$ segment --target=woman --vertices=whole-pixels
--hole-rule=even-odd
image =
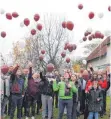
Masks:
[[[32,113],[31,116],[32,114],[32,119],[35,119],[35,113],[36,105],[40,90],[39,92],[39,84],[40,78],[39,77],[39,73],[34,73],[32,76],[32,63],[29,63],[29,72],[28,81],[28,85],[26,93],[27,106],[26,113],[26,117],[27,115],[26,119],[28,119],[30,110],[30,106],[32,107],[31,111],[32,109]]]
[[[99,88],[99,86],[98,81],[94,81],[91,89],[89,90],[88,95],[88,108],[89,114],[88,119],[93,119],[93,115],[95,118],[96,119],[98,119],[101,106],[101,102],[102,98],[101,91]]]
[[[59,115],[58,119],[62,119],[64,111],[65,106],[67,110],[67,119],[71,119],[72,107],[73,102],[72,101],[73,92],[77,93],[76,92],[78,91],[74,84],[73,83],[73,82],[68,80],[66,77],[66,80],[64,76],[64,79],[60,82],[57,84],[56,80],[53,80],[53,89],[54,91],[58,91],[59,93]]]

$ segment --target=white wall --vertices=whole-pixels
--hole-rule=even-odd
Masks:
[[[107,54],[101,58],[98,58],[88,62],[89,64],[90,62],[93,66],[95,70],[99,68],[97,67],[100,66],[110,64],[111,67],[111,45],[108,45],[107,50]],[[99,67],[102,69],[103,69],[107,66],[102,66],[104,67]]]

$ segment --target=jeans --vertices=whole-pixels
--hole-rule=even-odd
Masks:
[[[11,109],[11,94],[9,97],[8,109],[8,115],[10,115]]]
[[[81,96],[80,107],[80,111],[83,112],[84,112],[85,108],[85,98],[86,98],[85,94],[85,90],[82,90]]]
[[[23,116],[21,117],[26,116],[27,103],[26,100],[26,94],[23,99],[22,107],[21,112],[21,116]],[[24,108],[24,112],[23,114],[23,110]],[[18,115],[18,111],[17,114]],[[19,116],[17,116],[17,117],[18,117]]]
[[[89,114],[88,119],[93,119],[93,117],[94,115],[95,119],[98,119],[98,112],[89,112]]]
[[[55,104],[55,107],[58,108],[58,92],[59,91],[55,92],[54,96],[55,102],[54,100]]]
[[[35,116],[35,111],[36,107],[37,99],[33,97],[28,95],[26,98],[27,102],[26,115],[28,118],[30,115],[30,107],[32,108],[31,111],[32,114],[31,115],[34,116]]]
[[[47,105],[48,107],[48,119],[51,119],[52,115],[52,112],[53,108],[52,110],[53,106],[53,98],[51,96],[43,95],[42,93],[42,118],[44,119],[46,115],[47,111]]]
[[[77,119],[77,103],[75,103],[77,102],[73,103],[72,112],[72,117],[71,115],[72,118],[70,119]]]
[[[5,96],[1,104],[1,116],[4,116],[5,109],[8,102],[8,98],[9,97]]]
[[[21,119],[21,114],[22,102],[23,100],[22,95],[12,95],[11,98],[11,106],[10,119],[14,119],[14,113],[16,109],[17,106],[18,112],[18,118]]]
[[[64,111],[65,106],[67,110],[67,119],[71,119],[72,110],[72,106],[73,104],[72,99],[59,99],[59,115],[58,119],[62,119]]]
[[[39,110],[41,109],[42,105],[41,98],[41,94],[38,95],[37,104],[37,114],[39,114]]]

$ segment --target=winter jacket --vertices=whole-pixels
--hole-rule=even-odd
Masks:
[[[11,89],[11,94],[20,95],[24,95],[24,79],[22,77],[18,77],[17,78],[16,73],[19,67],[18,65],[16,68],[15,66],[15,70],[14,68],[12,75],[11,73],[11,79],[10,77],[11,83],[10,81]]]
[[[65,90],[66,86],[66,83],[63,81],[62,81],[57,84],[57,83],[55,80],[53,83],[53,89],[54,91],[58,91],[59,93],[59,98],[62,99],[72,99],[73,95],[73,92],[75,92],[75,94],[78,90],[75,86],[71,80],[69,83],[72,87],[69,89],[69,93],[67,96],[65,91],[66,89]]]
[[[40,92],[39,87],[39,82],[34,80],[32,76],[32,67],[30,67],[29,70],[28,82],[28,86],[26,92],[26,94],[30,95],[28,96],[36,97],[39,92]]]
[[[98,87],[95,91],[94,88],[92,88],[87,95],[88,103],[88,108],[89,112],[97,112],[101,111],[101,107],[102,95],[101,91]],[[98,97],[100,99],[101,100],[97,101]]]
[[[49,77],[49,79],[42,75],[42,71],[40,74],[41,81],[40,82],[39,88],[40,88],[41,95],[42,94],[50,96],[53,96],[54,92],[53,91],[53,85],[52,87],[53,82],[49,80],[51,79]]]
[[[77,92],[73,92],[73,103],[77,103],[78,102],[80,97],[78,96],[80,96],[79,93],[80,84],[79,83],[81,82],[77,81],[75,83],[76,88],[78,88],[78,91]]]

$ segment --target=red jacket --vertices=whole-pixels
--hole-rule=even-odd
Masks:
[[[107,79],[105,79],[102,81],[100,80],[98,81],[100,86],[102,89],[106,89],[107,87]]]
[[[102,89],[106,89],[107,87],[107,80],[106,79],[104,80],[100,80],[98,81],[99,85]],[[90,86],[93,86],[93,81],[89,80],[88,80],[86,84],[86,88],[85,91],[88,92],[89,92],[90,88]]]

